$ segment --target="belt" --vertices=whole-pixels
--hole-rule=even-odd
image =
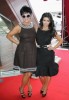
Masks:
[[[37,45],[38,48],[47,48],[52,45],[50,44],[48,45]]]

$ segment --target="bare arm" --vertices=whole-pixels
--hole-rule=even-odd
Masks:
[[[57,34],[55,38],[59,41],[58,42],[54,47],[54,49],[58,48],[63,42],[63,39],[58,35]]]
[[[39,26],[34,24],[34,28],[37,33],[37,31]]]
[[[38,28],[38,27],[39,26],[34,24],[34,28],[37,33]],[[36,45],[38,48],[38,45],[36,41],[36,38],[35,40]]]
[[[63,40],[58,34],[55,36],[55,39],[57,39],[58,43],[53,47],[50,46],[48,49],[49,50],[53,50],[57,48],[62,44]]]
[[[19,43],[20,42],[13,37],[15,34],[19,34],[21,30],[21,27],[18,25],[14,27],[13,30],[8,33],[6,37],[12,42],[18,45]]]

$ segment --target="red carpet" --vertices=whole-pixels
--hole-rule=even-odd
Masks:
[[[47,96],[43,98],[43,96],[42,98],[39,92],[41,87],[41,85],[39,79],[31,79],[31,81],[33,88],[33,93],[32,97],[28,97],[24,100],[69,100],[69,51],[67,50],[56,50],[56,55],[62,58],[59,64],[60,65],[59,70],[59,71],[58,75],[57,75],[53,77],[52,78],[48,89]],[[19,93],[19,88],[21,81],[21,77],[23,76],[12,76],[14,77],[3,78],[4,81],[2,82],[4,83],[0,83],[0,100],[23,100],[23,97],[22,99]],[[26,86],[26,91],[25,91],[27,95],[27,88]]]

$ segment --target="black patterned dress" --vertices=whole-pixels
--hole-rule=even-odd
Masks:
[[[36,76],[53,76],[57,74],[58,72],[58,64],[54,62],[55,60],[55,54],[53,50],[49,50],[46,48],[44,48],[44,45],[49,45],[50,44],[52,39],[54,36],[53,37],[50,31],[50,30],[45,31],[40,29],[38,29],[36,39],[38,45],[42,47],[38,48],[37,49],[37,67]]]
[[[32,26],[32,28],[23,28],[22,26],[21,31],[19,35],[20,38],[20,42],[16,49],[15,54],[14,60],[14,64],[15,66],[19,66],[22,73],[23,72],[34,72],[36,69],[36,46],[35,42],[36,34],[35,30]]]

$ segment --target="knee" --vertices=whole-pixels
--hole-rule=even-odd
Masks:
[[[29,77],[33,74],[31,72],[27,72],[26,74],[25,72],[25,76]]]
[[[28,72],[28,77],[29,77],[33,74],[31,72]]]

